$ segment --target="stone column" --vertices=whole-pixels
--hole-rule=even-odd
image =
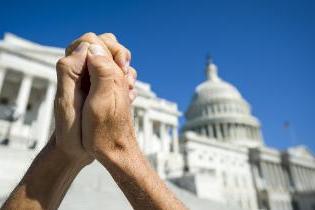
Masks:
[[[295,187],[296,188],[299,190],[303,189],[302,188],[302,185],[298,171],[298,169],[296,165],[293,165],[292,168],[293,175],[294,179],[293,180]]]
[[[299,166],[295,166],[296,174],[297,174],[297,178],[299,186],[299,190],[304,190],[304,185],[302,176],[300,171],[300,167]]]
[[[269,170],[267,166],[267,163],[262,161],[261,164],[261,168],[263,176],[263,179],[265,183],[264,183],[267,188],[270,184],[271,184],[269,178],[270,178],[269,175],[268,170]]]
[[[305,176],[303,167],[300,166],[299,168],[302,182],[303,190],[307,190],[307,183],[308,181],[306,176]]]
[[[50,81],[47,87],[44,99],[42,103],[43,108],[39,114],[38,126],[37,127],[40,134],[38,138],[38,144],[37,142],[36,150],[41,150],[48,140],[50,133],[50,128],[53,114],[54,100],[55,95],[56,91],[56,84]]]
[[[222,137],[220,129],[220,124],[215,124],[215,127],[218,140],[219,139],[223,138]]]
[[[206,136],[206,131],[205,128],[206,130],[205,126],[200,126],[201,134],[202,136]]]
[[[315,190],[315,173],[313,167],[311,170],[312,184],[313,188],[312,186],[312,190]]]
[[[32,76],[28,75],[24,75],[24,76],[21,83],[16,101],[16,114],[18,115],[22,115],[17,122],[18,123],[22,123],[24,118],[24,116],[28,102],[31,89],[32,85],[32,80],[33,80]]]
[[[280,178],[282,182],[282,188],[285,190],[287,190],[287,186],[288,186],[285,175],[285,172],[282,166],[281,165],[279,166]]]
[[[213,138],[213,131],[211,123],[209,126],[208,124],[208,130],[210,139],[211,138]]]
[[[311,173],[310,168],[305,168],[308,180],[308,187],[309,191],[313,189],[313,179],[314,179],[311,175]]]
[[[0,68],[0,94],[1,92],[4,81],[6,73],[6,69],[2,68]]]
[[[257,140],[258,139],[257,134],[256,130],[257,132],[257,129],[256,128],[252,128],[252,135],[255,140]]]
[[[278,182],[277,175],[274,165],[274,163],[268,163],[269,170],[270,176],[270,180],[272,184],[273,185],[269,187],[276,189],[278,186]]]
[[[173,126],[172,129],[172,135],[173,151],[174,153],[178,153],[179,151],[179,142],[178,135],[178,131],[176,126]]]
[[[244,136],[244,132],[243,125],[239,125],[238,128],[239,136],[242,140]]]
[[[301,167],[301,172],[303,177],[304,183],[304,189],[308,191],[310,186],[310,180],[306,172],[306,168],[305,167]]]
[[[253,137],[255,140],[259,138],[256,136],[258,136],[257,133],[257,129],[256,128],[252,128],[252,133]]]
[[[224,139],[227,140],[228,138],[228,129],[227,125],[228,127],[227,123],[224,123],[223,126]]]
[[[282,179],[280,166],[279,164],[275,164],[274,167],[276,174],[276,175],[275,179],[277,180],[277,184],[278,188],[283,189],[284,184]]]
[[[239,137],[239,126],[236,124],[234,124],[234,130],[235,138],[238,139],[239,139],[240,135]]]
[[[282,172],[280,167],[282,166],[278,165],[281,163],[277,164],[276,167],[279,183],[279,188],[284,189],[284,182],[282,178]]]
[[[250,139],[251,139],[251,128],[248,126],[246,126],[247,130],[247,138]]]
[[[313,186],[312,190],[315,190],[315,169],[313,168],[309,170],[311,170],[311,175],[312,179],[311,177],[312,182],[312,186]]]
[[[272,163],[269,163],[270,172],[271,176],[272,186],[273,188],[277,188],[278,186],[278,180],[277,173],[275,168],[275,164],[271,162]]]
[[[235,124],[231,123],[233,124],[230,124],[230,138],[231,138],[235,139],[236,137],[235,128]]]
[[[160,137],[162,148],[162,152],[164,153],[168,153],[167,146],[167,142],[168,144],[166,136],[167,134],[167,125],[161,122],[160,123]]]
[[[273,163],[268,162],[267,165],[269,176],[269,180],[271,184],[269,187],[274,188],[276,187],[276,182],[275,177],[276,177],[273,166]]]
[[[298,169],[301,181],[302,185],[301,183],[302,187],[302,190],[306,190],[305,179],[302,167],[300,166],[298,166]]]

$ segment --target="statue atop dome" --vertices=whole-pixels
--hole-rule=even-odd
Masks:
[[[218,75],[218,70],[217,66],[213,63],[213,59],[211,55],[209,54],[208,56],[207,54],[206,70],[206,74],[207,80],[214,81],[214,82],[216,81],[220,81],[220,79]]]

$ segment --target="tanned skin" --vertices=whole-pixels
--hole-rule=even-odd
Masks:
[[[179,210],[186,209],[183,205],[167,187],[152,168],[140,150],[137,143],[131,117],[131,104],[137,95],[134,89],[136,77],[136,71],[129,66],[131,58],[130,51],[120,44],[113,34],[104,34],[97,36],[93,33],[87,33],[76,40],[67,48],[65,57],[59,60],[56,67],[58,80],[55,101],[55,117],[56,129],[48,143],[35,159],[23,178],[4,204],[0,210],[29,209],[36,210],[46,209],[51,210],[57,209],[72,182],[81,169],[96,159],[108,170],[134,209],[161,209]]]

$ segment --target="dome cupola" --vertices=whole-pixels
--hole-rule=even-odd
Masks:
[[[218,68],[213,62],[211,58],[208,58],[205,71],[206,75],[206,80],[197,86],[190,105],[185,115],[186,118],[186,122],[183,128],[184,131],[190,130],[209,137],[211,139],[223,141],[230,141],[250,146],[256,146],[262,144],[259,121],[253,116],[251,114],[250,106],[237,89],[236,87],[220,78],[218,72]]]

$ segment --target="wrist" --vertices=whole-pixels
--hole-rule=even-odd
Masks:
[[[77,168],[82,168],[87,165],[92,161],[90,156],[87,154],[78,154],[77,152],[73,151],[67,150],[64,146],[57,143],[58,141],[56,138],[55,134],[53,133],[50,140],[47,144],[45,148],[45,150],[59,157],[59,159],[72,168],[72,167]]]

